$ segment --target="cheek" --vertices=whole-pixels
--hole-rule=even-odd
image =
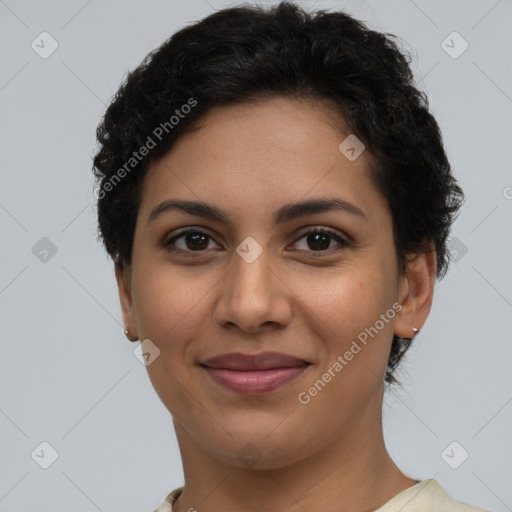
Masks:
[[[139,272],[134,273],[133,282],[134,304],[140,336],[151,339],[161,350],[178,350],[188,339],[192,338],[205,320],[207,313],[205,309],[209,294],[215,286],[215,281],[205,273],[189,271],[185,272],[162,265],[153,265],[149,268],[139,267]]]
[[[375,395],[381,386],[387,364],[393,333],[393,320],[396,315],[391,286],[382,274],[364,271],[354,267],[347,273],[325,282],[322,287],[317,287],[313,293],[304,294],[304,302],[314,314],[309,316],[313,324],[310,328],[317,338],[319,370],[309,383],[310,387],[302,391],[314,393],[320,399],[312,398],[310,412],[321,416],[328,413],[325,404],[339,404],[338,414],[340,419],[349,422],[352,415],[357,415]],[[319,381],[330,382],[324,387]]]
[[[212,287],[207,279],[190,278],[168,268],[152,266],[152,270],[140,268],[139,276],[134,274],[133,288],[134,292],[134,304],[140,339],[149,339],[159,348],[160,354],[147,368],[148,375],[157,394],[170,410],[179,410],[185,402],[191,408],[190,398],[187,391],[187,367],[184,363],[189,357],[188,347],[197,336],[207,318],[206,304],[208,292]]]
[[[336,271],[321,278],[306,278],[302,275],[297,281],[295,288],[300,299],[307,307],[312,312],[331,329],[333,335],[341,334],[343,338],[358,332],[368,326],[369,321],[372,325],[386,309],[391,306],[392,295],[387,289],[388,285],[380,272],[369,272],[368,269],[352,265]]]
[[[319,362],[324,371],[331,367],[338,357],[344,358],[343,365],[344,379],[338,379],[338,383],[351,388],[352,384],[358,382],[356,387],[361,386],[361,371],[368,368],[367,376],[370,380],[369,385],[375,385],[376,375],[380,375],[386,367],[393,334],[393,319],[396,313],[392,306],[394,302],[392,285],[382,272],[372,271],[370,266],[360,267],[352,266],[339,271],[328,279],[323,279],[320,285],[318,281],[311,280],[308,287],[303,280],[299,294],[305,305],[303,312],[309,316],[309,328],[322,342],[317,344]]]

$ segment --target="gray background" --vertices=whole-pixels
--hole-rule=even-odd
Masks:
[[[0,0],[1,65],[0,70],[1,147],[0,232],[0,303],[2,350],[0,361],[0,511],[152,511],[170,491],[184,482],[170,415],[153,390],[145,368],[133,354],[136,345],[125,340],[112,265],[97,242],[91,164],[97,123],[125,73],[179,28],[231,3],[221,0],[155,1],[30,1]],[[388,392],[384,406],[385,439],[392,457],[403,471],[417,479],[436,478],[453,498],[495,511],[512,510],[512,385],[511,372],[512,254],[510,222],[512,218],[511,128],[512,112],[512,2],[508,0],[463,1],[390,0],[365,2],[303,1],[305,7],[340,6],[374,29],[399,35],[414,55],[413,69],[420,86],[427,94],[444,136],[448,157],[468,197],[450,241],[455,259],[445,279],[438,283],[431,317],[413,345],[399,375],[405,387]],[[45,30],[58,42],[58,49],[45,60],[31,46]],[[59,456],[46,470],[39,465],[51,462],[51,448],[40,443],[47,441]],[[455,30],[470,46],[459,56],[463,41],[457,36],[446,39]],[[455,470],[463,457],[464,449],[470,456]]]

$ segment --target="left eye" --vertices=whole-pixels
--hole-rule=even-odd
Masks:
[[[334,248],[335,251],[350,245],[348,241],[335,232],[329,230],[316,228],[303,234],[296,242],[306,237],[306,244],[315,249],[313,252],[325,252],[327,249],[329,253],[334,251],[330,247],[330,239],[334,239],[342,247]]]
[[[186,229],[164,243],[165,247],[172,252],[194,256],[190,253],[204,252],[208,248],[209,240],[214,240],[210,235],[198,229]],[[318,252],[326,254],[333,252],[333,248],[330,247],[332,238],[342,247],[334,248],[334,251],[340,250],[351,245],[347,240],[335,232],[329,230],[316,228],[302,234],[294,243],[296,244],[305,237],[307,246],[313,251],[306,250],[306,252]],[[185,247],[174,249],[177,246],[175,242],[183,238]]]

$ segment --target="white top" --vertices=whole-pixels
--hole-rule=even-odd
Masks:
[[[453,501],[435,479],[426,479],[399,493],[385,504],[373,512],[477,512],[490,512],[488,510],[477,508],[463,502]]]
[[[435,479],[426,479],[399,493],[385,504],[373,512],[490,512],[488,510],[477,508],[463,502],[453,501]],[[181,493],[183,486],[174,490],[168,495],[163,503],[153,512],[172,512],[172,505],[177,499]]]

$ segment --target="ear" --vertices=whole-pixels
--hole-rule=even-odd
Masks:
[[[133,302],[132,297],[131,270],[131,266],[117,263],[115,265],[115,274],[118,287],[119,296],[124,324],[128,330],[131,337],[135,338],[135,342],[138,338],[138,331],[136,322],[133,314],[132,307]]]
[[[425,322],[431,309],[437,265],[435,249],[431,247],[430,251],[412,255],[409,255],[406,259],[406,270],[404,275],[400,279],[398,299],[402,307],[396,318],[394,326],[394,334],[399,337],[406,338],[412,338],[415,334],[412,329],[414,327],[419,330]]]

